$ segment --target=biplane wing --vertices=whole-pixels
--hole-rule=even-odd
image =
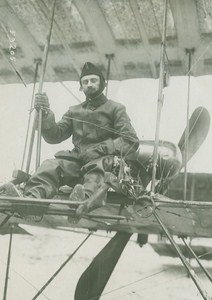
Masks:
[[[46,71],[45,80],[49,82],[58,82],[74,80],[78,80],[82,62],[91,61],[97,64],[106,73],[108,66],[108,61],[111,60],[110,79],[117,80],[136,78],[158,78],[159,74],[160,52],[160,45],[162,33],[163,1],[145,1],[137,0],[115,1],[78,0],[74,1],[57,1],[51,44],[49,51],[49,63]],[[0,19],[1,23],[0,30],[0,59],[1,63],[0,84],[22,82],[15,71],[18,71],[25,83],[32,83],[34,79],[35,62],[42,57],[47,34],[46,28],[49,23],[53,1],[44,1],[0,0]],[[179,1],[171,0],[168,4],[167,33],[166,50],[168,54],[168,70],[172,76],[186,75],[188,71],[188,52],[192,52],[192,72],[193,76],[212,74],[212,54],[209,50],[212,32],[211,7],[209,1],[203,1],[183,0]]]
[[[194,237],[212,237],[212,202],[174,200],[158,194],[154,195],[154,206],[149,198],[144,196],[135,203],[131,203],[127,197],[111,192],[108,197],[108,201],[106,205],[98,208],[87,214],[76,224],[69,221],[67,217],[69,216],[74,218],[75,209],[72,207],[77,207],[82,203],[72,203],[68,200],[54,199],[50,200],[42,199],[31,199],[2,196],[0,196],[0,205],[1,221],[11,214],[13,214],[8,222],[17,223],[22,223],[53,228],[68,227],[86,228],[90,230],[123,231],[123,232],[147,234],[163,234],[163,230],[155,219],[153,214],[155,209],[157,211],[164,223],[172,234],[177,236]]]

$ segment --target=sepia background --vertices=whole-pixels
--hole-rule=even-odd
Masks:
[[[56,3],[55,17],[43,90],[49,97],[50,105],[58,121],[69,107],[84,100],[84,96],[79,90],[78,80],[81,68],[86,61],[90,61],[98,65],[107,77],[109,59],[111,59],[108,93],[108,97],[124,104],[140,139],[154,139],[158,96],[160,56],[164,5],[164,0],[63,0]],[[50,22],[53,0],[0,0],[0,115],[0,183],[4,183],[11,179],[13,169],[21,168],[28,119],[32,97],[35,63],[42,58]],[[165,71],[171,75],[169,85],[164,90],[164,100],[160,125],[160,139],[178,143],[186,124],[188,89],[189,82],[187,75],[191,74],[189,116],[198,105],[206,108],[212,116],[212,50],[212,6],[210,0],[168,0],[167,18]],[[178,259],[161,257],[147,244],[141,248],[136,243],[136,234],[128,244],[101,298],[105,299],[148,300],[156,298],[160,300],[194,300],[202,298]],[[32,226],[22,226],[31,235],[14,235],[7,300],[31,300],[39,289],[76,248],[86,236],[87,232],[73,232],[63,228],[59,230],[43,229]],[[38,299],[64,300],[73,299],[75,287],[80,276],[95,256],[114,234],[96,231]],[[212,133],[210,128],[207,138],[199,150],[188,164],[188,172],[212,174]],[[3,297],[9,235],[0,236],[0,298]],[[49,145],[42,141],[41,160],[54,157],[54,153],[61,149],[71,149],[73,143],[69,140],[57,145]],[[193,260],[192,265],[211,293],[211,286],[205,280]],[[202,260],[210,272],[212,266],[210,261]],[[33,155],[30,173],[34,172],[35,160]],[[191,59],[191,68],[189,73],[189,54]],[[150,236],[150,240],[154,240],[158,237]],[[38,80],[34,91],[38,90]],[[206,240],[207,246],[212,243]]]

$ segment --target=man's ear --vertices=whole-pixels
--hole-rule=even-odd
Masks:
[[[80,84],[79,91],[82,91],[82,86]]]

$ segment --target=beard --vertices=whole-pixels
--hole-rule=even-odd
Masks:
[[[106,85],[104,78],[101,78],[100,76],[100,84],[97,90],[96,88],[91,86],[92,87],[89,87],[85,90],[83,90],[84,93],[87,99],[88,98],[93,99],[97,97],[102,94],[103,91]]]
[[[98,91],[99,90],[94,89],[96,88],[90,87],[85,91],[84,92],[87,97],[91,97],[95,95]]]

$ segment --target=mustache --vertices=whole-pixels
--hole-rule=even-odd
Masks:
[[[88,87],[86,91],[84,92],[87,93],[92,93],[98,91],[93,87]]]

